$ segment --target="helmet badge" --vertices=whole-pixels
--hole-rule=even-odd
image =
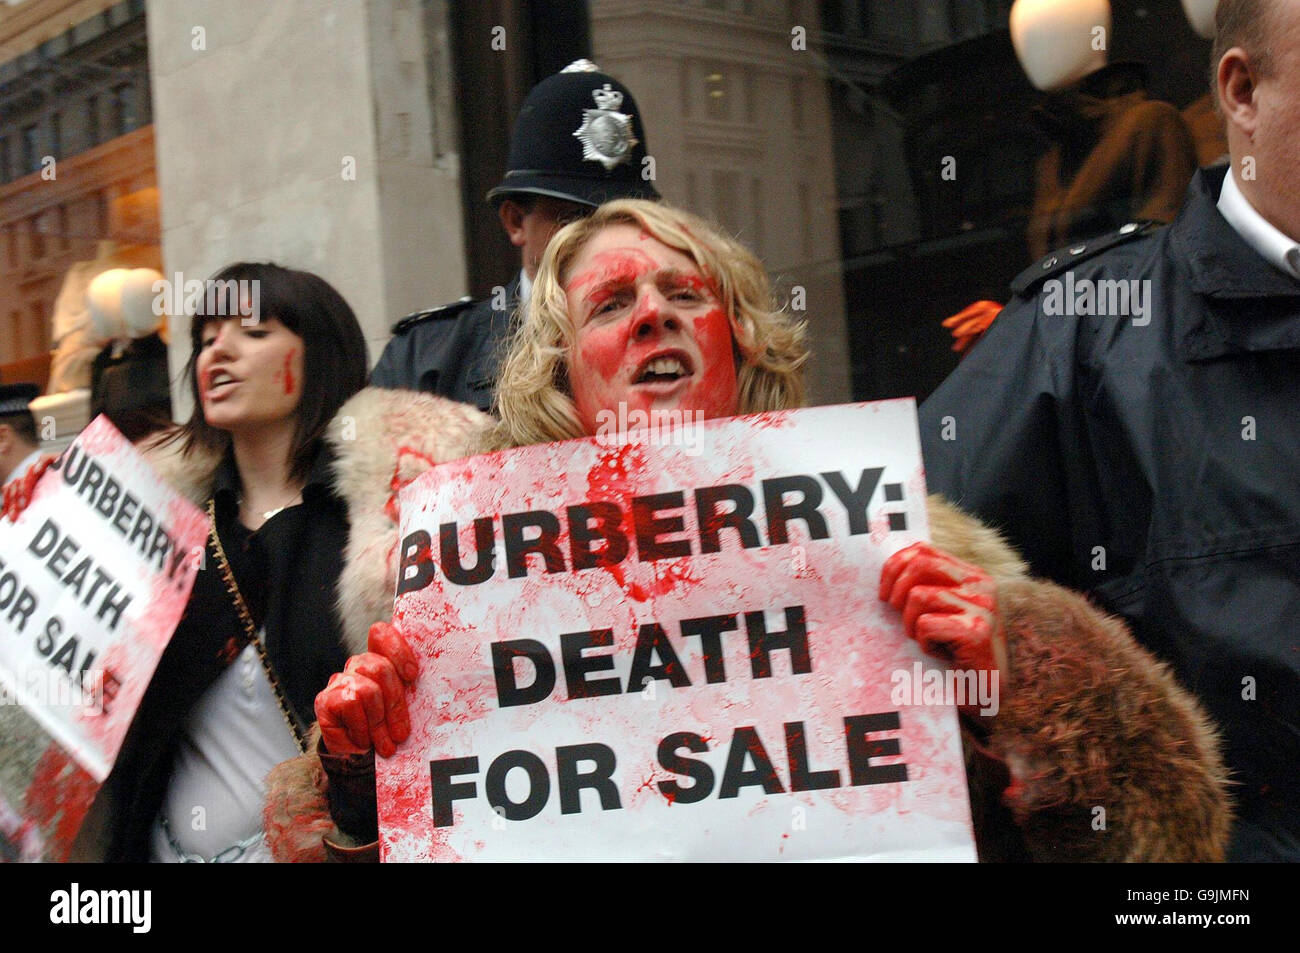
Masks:
[[[629,162],[633,148],[638,142],[633,133],[631,116],[619,111],[623,101],[623,94],[606,83],[603,88],[591,91],[597,108],[583,110],[583,124],[572,134],[583,143],[583,161],[599,161],[608,172],[621,163]]]

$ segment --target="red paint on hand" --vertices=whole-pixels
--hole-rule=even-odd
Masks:
[[[904,630],[926,652],[962,670],[997,671],[1002,685],[1006,683],[1007,663],[1005,640],[997,605],[997,584],[987,572],[937,549],[928,543],[920,542],[895,553],[883,565],[878,597],[903,613]]]
[[[349,658],[342,673],[334,674],[325,688],[316,697],[315,708],[326,749],[335,754],[362,754],[374,747],[377,754],[386,758],[396,753],[396,747],[410,736],[410,721],[405,694],[419,675],[418,659],[398,629],[388,623],[378,622],[370,627],[369,651]]]

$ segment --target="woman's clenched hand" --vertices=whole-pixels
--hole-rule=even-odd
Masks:
[[[415,682],[419,670],[416,655],[397,628],[386,622],[377,622],[371,626],[368,639],[368,652],[349,658],[342,673],[336,673],[316,698],[315,709],[325,747],[331,754],[363,754],[372,748],[382,757],[391,757],[409,735],[410,725],[405,695],[407,688]]]

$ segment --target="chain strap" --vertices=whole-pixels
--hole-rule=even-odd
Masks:
[[[207,504],[207,510],[210,520],[210,536],[225,585],[232,599],[241,623],[245,631],[246,644],[250,643],[255,646],[261,663],[273,690],[281,711],[300,751],[306,754],[307,748],[305,733],[289,703],[287,697],[271,663],[262,642],[257,636],[255,623],[238,587],[217,531],[214,500],[210,498]]]
[[[264,832],[260,831],[239,842],[224,849],[210,858],[187,850],[179,844],[172,832],[164,809],[159,815],[160,826],[169,845],[176,854],[180,863],[210,863],[215,864],[236,862],[265,838]]]

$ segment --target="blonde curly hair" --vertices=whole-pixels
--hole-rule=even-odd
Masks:
[[[563,227],[551,240],[542,259],[521,324],[506,354],[498,384],[496,403],[500,421],[485,450],[585,437],[569,388],[567,363],[577,332],[569,313],[565,289],[569,269],[587,242],[606,227],[623,224],[639,227],[663,244],[690,257],[712,283],[731,322],[738,372],[739,414],[803,406],[805,400],[803,367],[808,358],[805,323],[778,309],[764,266],[750,251],[697,216],[661,203],[632,199],[607,202],[588,217]]]

